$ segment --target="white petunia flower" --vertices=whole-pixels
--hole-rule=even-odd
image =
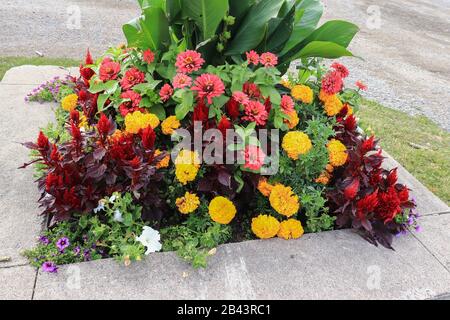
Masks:
[[[111,203],[115,203],[113,202],[115,201],[117,197],[115,193],[109,198],[109,202]]]
[[[99,200],[98,205],[97,207],[93,209],[94,214],[95,213],[99,213],[97,212],[102,211],[104,210],[104,200],[102,199],[103,200]]]
[[[121,222],[123,222],[123,219],[122,214],[117,208],[114,212],[114,221]]]
[[[152,228],[144,225],[142,233],[139,237],[136,237],[136,241],[138,241],[144,246],[147,248],[145,255],[147,255],[150,253],[160,251],[162,247],[162,245],[160,242],[160,235],[158,231]]]

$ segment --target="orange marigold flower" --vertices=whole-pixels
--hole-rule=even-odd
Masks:
[[[180,123],[177,119],[176,116],[170,116],[164,120],[161,125],[162,130],[163,134],[168,135],[172,135],[176,129],[177,129],[180,127]]]
[[[208,208],[211,219],[216,222],[222,224],[229,224],[236,215],[237,211],[232,201],[226,198],[221,196],[216,196],[210,203]]]
[[[270,194],[274,186],[267,181],[267,178],[263,177],[259,180],[257,188],[264,196],[268,197]]]
[[[327,147],[329,154],[329,160],[330,164],[334,167],[343,166],[346,162],[348,157],[347,150],[344,144],[338,140],[334,139],[331,139],[327,145]]]
[[[292,97],[297,100],[303,102],[301,103],[309,104],[313,102],[314,95],[312,89],[309,87],[305,85],[297,85],[292,88],[291,93]]]
[[[277,236],[286,240],[299,238],[304,234],[304,230],[302,226],[301,222],[295,219],[288,219],[288,220],[281,222],[279,230]]]
[[[252,219],[251,228],[253,232],[258,238],[263,239],[267,239],[272,238],[276,236],[279,230],[280,224],[278,220],[272,216],[262,214],[257,217]]]
[[[289,128],[289,129],[293,129],[298,125],[299,121],[300,120],[296,111],[295,110],[287,114],[289,117],[289,119],[283,119],[284,123],[286,123]]]
[[[319,177],[315,179],[315,182],[320,184],[327,185],[329,182],[330,178],[330,174],[326,171],[325,171],[321,173]]]
[[[169,166],[170,159],[170,155],[168,152],[156,165],[156,167],[157,169],[166,168]],[[161,150],[157,149],[154,154],[155,157],[159,156],[162,152]]]
[[[183,214],[188,214],[196,210],[200,204],[200,200],[196,194],[188,192],[186,192],[184,196],[176,199],[176,207],[177,205],[179,211]]]
[[[300,207],[299,198],[296,194],[294,194],[291,188],[280,184],[276,184],[273,188],[270,194],[269,199],[271,205],[273,209],[275,209],[278,213],[283,215],[289,217],[297,213]]]
[[[327,115],[330,116],[334,116],[339,113],[342,109],[343,108],[343,104],[339,98],[335,95],[334,95],[327,98],[324,103],[324,109]]]

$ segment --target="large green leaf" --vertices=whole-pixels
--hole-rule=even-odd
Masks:
[[[150,7],[158,7],[164,9],[165,7],[165,0],[138,0],[138,2],[141,8],[144,9]]]
[[[145,49],[158,50],[167,47],[170,43],[169,25],[163,9],[159,7],[146,7],[143,11],[142,16],[123,25],[123,30],[129,46],[136,46]]]
[[[203,36],[203,41],[213,37],[216,33],[218,27],[221,22],[226,15],[228,11],[228,0],[182,0],[182,10],[185,15],[194,20],[199,29],[200,29]]]
[[[246,15],[250,8],[256,1],[257,0],[229,0],[230,11],[230,15],[236,18],[236,21],[239,25],[239,21]]]
[[[175,21],[178,18],[181,13],[182,5],[182,0],[166,0],[166,12],[170,23],[171,22]]]
[[[325,23],[320,27],[309,35],[304,41],[306,43],[313,41],[328,41],[333,42],[340,45],[344,47],[348,46],[355,35],[359,31],[359,27],[352,23],[346,21],[340,20],[333,20]]]
[[[307,44],[295,57],[295,59],[299,58],[316,57],[320,57],[332,59],[338,58],[344,56],[353,56],[353,54],[344,47],[340,45],[333,42],[319,41],[314,41]]]
[[[261,51],[267,51],[277,53],[282,50],[286,43],[290,37],[293,30],[293,26],[295,14],[295,4],[296,0],[292,0],[288,1],[285,1],[279,12],[278,17],[270,20],[268,29],[267,38],[264,44],[264,49]]]
[[[268,21],[273,18],[276,18],[281,7],[284,1],[265,0],[261,0],[253,6],[245,17],[238,30],[237,33],[230,43],[225,54],[228,55],[239,55],[249,50],[256,48],[260,42],[264,39],[268,28]]]
[[[294,25],[292,33],[283,50],[282,54],[283,54],[290,50],[297,44],[304,40],[316,27],[323,13],[323,6],[320,0],[300,0],[300,2],[296,5],[296,9]]]

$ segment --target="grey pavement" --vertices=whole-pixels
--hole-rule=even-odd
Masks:
[[[400,179],[412,187],[421,211],[423,231],[396,239],[393,251],[371,245],[351,230],[333,231],[306,235],[299,240],[291,241],[276,239],[264,241],[250,241],[219,246],[216,255],[212,256],[208,268],[203,270],[194,270],[173,253],[153,253],[143,261],[126,267],[111,259],[62,266],[57,274],[43,273],[27,265],[26,260],[19,254],[22,250],[33,246],[41,229],[41,218],[35,201],[38,197],[31,170],[16,170],[18,166],[27,160],[27,150],[15,142],[35,140],[38,129],[52,119],[51,104],[24,103],[23,97],[35,84],[39,84],[56,74],[62,75],[68,72],[56,67],[23,66],[9,70],[0,84],[0,110],[2,114],[0,129],[0,184],[4,186],[0,194],[0,256],[11,256],[10,262],[0,262],[0,299],[185,299],[426,299],[448,299],[450,292],[450,209],[403,168],[399,170]],[[388,167],[396,164],[395,160],[389,159]]]
[[[348,58],[342,59],[350,68],[351,74],[347,82],[351,84],[360,79],[368,84],[370,90],[364,95],[387,106],[414,114],[424,114],[447,130],[450,130],[450,114],[448,104],[450,100],[450,37],[450,0],[324,0],[325,12],[322,22],[331,19],[345,19],[355,23],[362,29],[351,45],[351,50],[364,60]],[[0,9],[0,25],[2,29],[0,39],[5,45],[2,49],[2,55],[31,56],[37,50],[48,56],[82,58],[87,47],[91,48],[95,56],[100,54],[109,46],[125,42],[121,29],[121,25],[138,15],[139,11],[136,0],[3,0]],[[79,16],[79,27],[75,22]]]

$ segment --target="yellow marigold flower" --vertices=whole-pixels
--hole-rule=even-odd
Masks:
[[[330,95],[325,92],[326,91],[321,90],[319,93],[319,100],[323,102],[323,103],[327,101],[330,98],[334,96],[332,95]]]
[[[176,129],[177,129],[180,127],[180,123],[177,119],[176,116],[171,116],[167,118],[162,122],[161,126],[163,134],[168,135],[172,135]]]
[[[260,215],[257,217],[252,219],[251,228],[253,232],[258,238],[263,239],[267,239],[272,238],[276,236],[280,228],[280,224],[278,220],[272,216],[266,215]]]
[[[299,121],[299,118],[297,112],[294,110],[288,114],[289,118],[290,119],[286,119],[282,120],[288,125],[289,129],[293,129],[294,128],[298,125]]]
[[[196,210],[200,204],[200,200],[196,194],[188,192],[186,192],[184,196],[176,199],[176,207],[177,205],[179,211],[183,214],[188,214]]]
[[[264,177],[259,180],[257,188],[264,196],[268,197],[270,194],[274,186],[268,182],[266,178]]]
[[[61,107],[66,111],[70,112],[76,108],[78,101],[78,96],[75,94],[70,94],[68,95],[62,99],[61,103]]]
[[[175,165],[186,164],[194,165],[198,167],[200,166],[200,161],[198,153],[196,151],[192,151],[184,149],[183,148],[178,154],[175,160]]]
[[[345,145],[343,144],[339,141],[335,139],[331,139],[327,145],[327,147],[329,154],[329,161],[332,166],[335,167],[341,166],[345,164],[347,160],[348,156]]]
[[[292,89],[293,86],[292,85],[288,79],[282,79],[280,82],[281,85],[288,89]]]
[[[221,196],[216,196],[210,203],[208,209],[212,220],[218,223],[223,224],[229,224],[235,216],[237,211],[232,201],[226,198]]]
[[[189,182],[194,181],[196,177],[199,170],[197,166],[190,164],[180,164],[175,166],[175,174],[177,179],[181,184],[185,185]]]
[[[155,114],[147,113],[143,113],[139,111],[135,111],[135,112],[127,114],[125,118],[125,131],[129,133],[137,134],[142,129],[144,129],[150,126],[154,129],[158,126],[160,122],[158,118]]]
[[[269,199],[271,205],[273,209],[274,209],[279,213],[288,217],[289,217],[297,213],[300,207],[299,199],[297,195],[293,193],[291,187],[288,187],[281,184],[276,184],[273,188],[270,194]]]
[[[309,104],[313,102],[314,95],[312,90],[310,87],[303,85],[297,85],[292,88],[291,93],[292,97],[297,100],[303,102],[301,103]]]
[[[170,155],[168,152],[156,165],[156,167],[157,169],[166,168],[169,166],[170,159]],[[154,155],[155,157],[159,156],[162,152],[162,151],[158,149],[156,150]]]
[[[301,222],[295,219],[288,219],[288,220],[281,222],[279,230],[277,236],[286,240],[299,238],[304,234],[304,230],[302,226]]]
[[[320,184],[327,185],[329,183],[330,175],[327,171],[325,171],[321,173],[319,177],[315,179],[315,182]]]
[[[291,159],[296,160],[298,159],[300,155],[308,153],[312,149],[312,145],[311,141],[308,136],[304,133],[299,131],[291,131],[286,134],[283,138],[282,143],[282,148],[288,155]]]
[[[324,102],[324,107],[325,111],[328,116],[334,116],[339,113],[342,109],[343,108],[343,104],[339,98],[335,95],[331,96]]]

